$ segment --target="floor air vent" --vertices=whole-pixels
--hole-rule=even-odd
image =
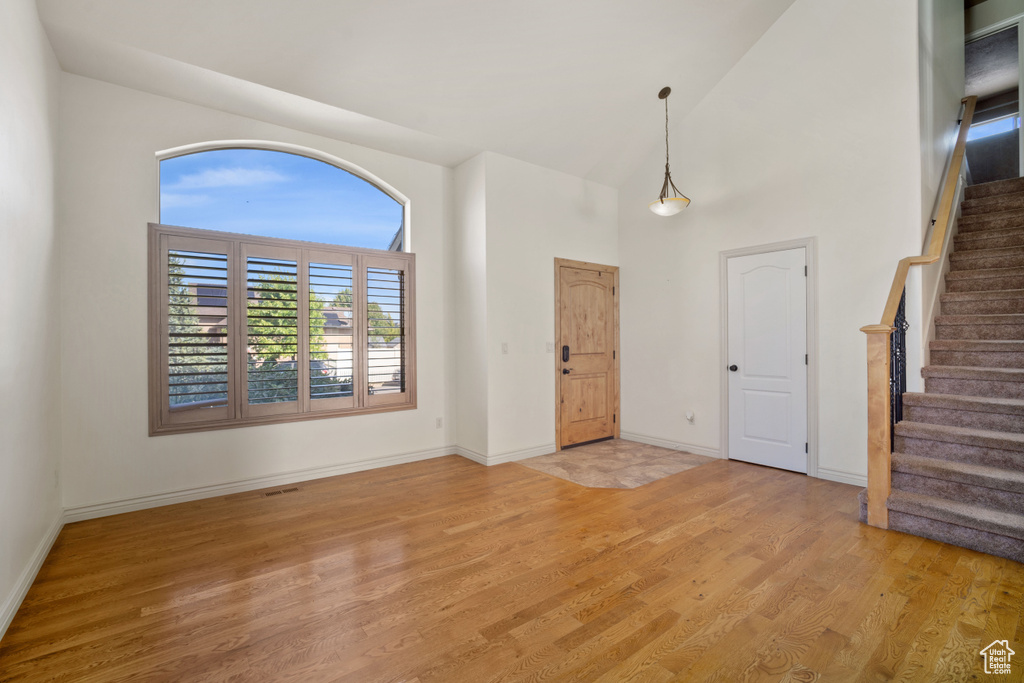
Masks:
[[[300,489],[297,487],[293,487],[285,489],[266,492],[264,494],[265,497],[267,497],[279,495],[298,491]]]

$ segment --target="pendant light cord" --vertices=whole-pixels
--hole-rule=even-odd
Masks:
[[[669,171],[669,126],[668,103],[668,97],[666,96],[664,100],[665,102],[665,128],[666,150],[666,173],[670,172]]]
[[[666,156],[665,177],[662,190],[659,198],[663,204],[664,199],[669,196],[669,189],[674,190],[673,197],[680,196],[686,197],[678,189],[671,178],[669,159],[669,126],[668,103],[668,95],[664,96],[665,106],[665,128],[666,150]]]

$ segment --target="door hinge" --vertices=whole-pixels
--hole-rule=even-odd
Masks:
[[[613,423],[615,423],[617,419],[617,415],[615,414],[613,414]]]
[[[613,295],[614,296],[616,292],[616,289],[613,285],[612,289],[612,293]]]
[[[616,352],[617,351],[613,350],[613,359],[617,358],[616,357]]]
[[[807,354],[805,354],[805,365],[809,365],[809,355]]]
[[[805,444],[805,453],[809,453],[809,445],[806,441]]]
[[[808,274],[808,268],[805,264],[804,270],[805,278]]]

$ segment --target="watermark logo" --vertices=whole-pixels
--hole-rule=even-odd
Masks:
[[[1010,658],[1016,653],[1010,648],[1007,640],[996,640],[980,651],[981,656],[985,658],[984,672],[987,674],[1011,674],[1011,669]]]

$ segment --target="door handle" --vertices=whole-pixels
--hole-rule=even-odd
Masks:
[[[568,345],[563,345],[562,350],[562,362],[568,362],[570,357],[570,351]]]
[[[570,369],[568,368],[563,368],[562,373],[564,375],[570,374]]]
[[[732,365],[730,365],[728,369],[733,372],[735,372],[738,370],[738,366],[734,364]]]

